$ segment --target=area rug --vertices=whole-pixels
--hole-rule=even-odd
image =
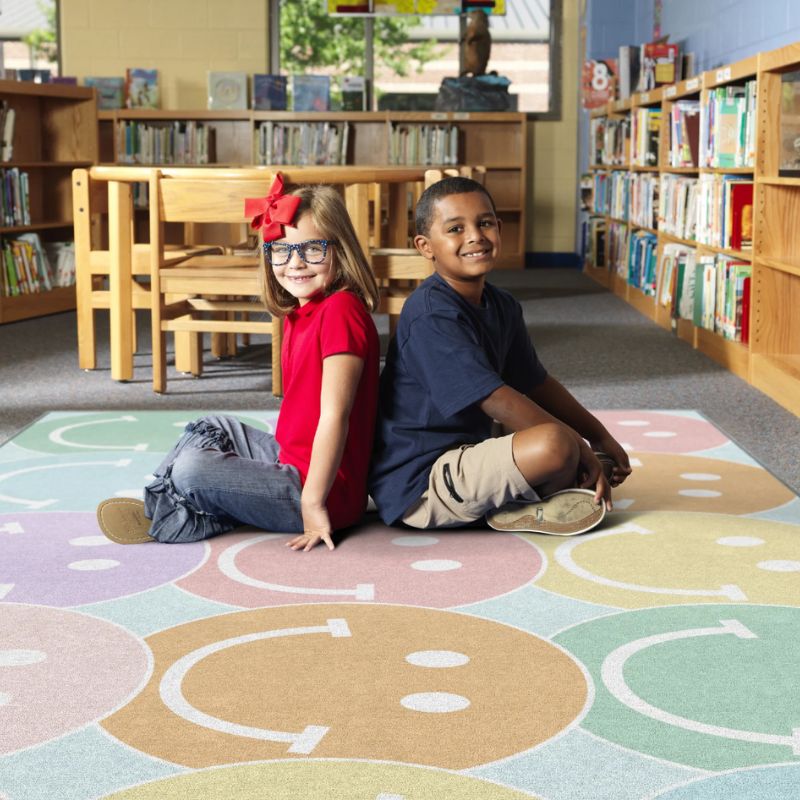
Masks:
[[[598,530],[572,539],[473,530],[422,532],[386,528],[374,516],[342,538],[336,549],[297,553],[285,548],[286,535],[243,530],[197,545],[114,545],[101,536],[93,512],[98,501],[109,496],[139,496],[146,478],[187,421],[185,413],[167,412],[50,413],[0,449],[0,796],[4,800],[204,798],[335,800],[512,800],[797,799],[800,787],[800,500],[701,415],[691,411],[596,412],[631,455],[635,473],[615,494],[615,510]],[[270,428],[275,415],[238,414],[251,424]]]

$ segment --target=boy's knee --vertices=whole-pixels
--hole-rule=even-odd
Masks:
[[[544,423],[515,434],[513,443],[515,459],[537,464],[539,470],[548,473],[573,472],[577,470],[580,457],[580,451],[575,437],[563,425],[556,423]]]

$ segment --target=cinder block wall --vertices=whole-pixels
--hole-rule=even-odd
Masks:
[[[60,11],[63,74],[79,76],[124,76],[127,67],[158,68],[162,109],[203,109],[207,107],[207,71],[243,71],[248,74],[268,71],[268,25],[267,0],[86,0],[61,0]]]

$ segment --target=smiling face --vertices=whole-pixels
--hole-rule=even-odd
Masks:
[[[304,262],[296,250],[291,250],[291,256],[286,264],[271,267],[277,281],[284,290],[297,299],[300,306],[304,305],[315,295],[324,291],[335,279],[335,269],[333,265],[333,247],[329,243],[325,258],[321,263],[311,264]],[[296,226],[285,226],[285,236],[274,241],[274,245],[287,244],[299,244],[313,240],[324,240],[325,238],[316,226],[311,213],[305,212],[297,221]]]
[[[421,254],[433,261],[436,271],[459,293],[466,296],[480,295],[485,277],[494,267],[500,251],[500,222],[493,211],[490,199],[482,192],[472,191],[463,193],[447,195],[436,202],[428,234],[416,236],[415,243]]]

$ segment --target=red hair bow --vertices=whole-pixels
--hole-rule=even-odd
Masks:
[[[245,200],[245,216],[252,216],[251,227],[255,229],[261,229],[264,242],[272,241],[284,235],[283,225],[291,224],[301,200],[298,196],[283,194],[284,185],[282,175],[278,172],[267,196],[263,198],[249,198]]]

